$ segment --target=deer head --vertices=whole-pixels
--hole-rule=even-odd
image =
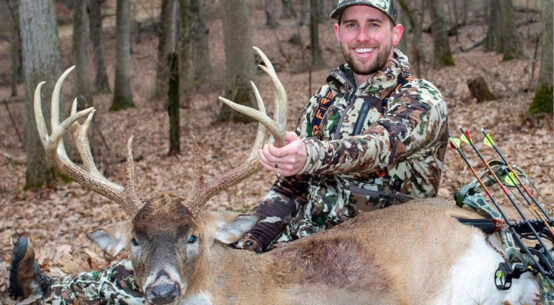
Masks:
[[[98,230],[88,236],[108,253],[115,255],[125,247],[129,248],[137,282],[145,294],[147,302],[158,304],[173,303],[186,293],[190,279],[194,274],[204,252],[208,251],[214,242],[230,243],[238,239],[258,221],[255,216],[238,216],[231,214],[221,214],[217,220],[212,219],[210,223],[216,225],[209,228],[205,226],[205,217],[199,216],[199,212],[208,200],[216,194],[250,176],[261,168],[257,156],[257,151],[263,145],[265,138],[265,127],[269,130],[277,146],[283,145],[286,122],[287,99],[285,91],[270,61],[259,48],[254,48],[265,64],[259,67],[270,76],[274,85],[275,101],[274,119],[269,118],[266,113],[263,101],[256,86],[252,84],[258,104],[258,111],[235,103],[220,97],[221,100],[232,108],[256,119],[259,123],[258,133],[250,156],[244,164],[220,176],[207,181],[203,179],[202,166],[198,157],[198,145],[194,139],[195,154],[194,169],[195,175],[194,188],[188,198],[170,194],[164,194],[143,203],[136,195],[134,180],[134,170],[132,150],[132,136],[127,143],[127,180],[125,186],[118,185],[104,177],[97,168],[91,154],[87,134],[95,109],[90,108],[77,112],[77,99],[73,103],[70,116],[59,124],[59,105],[61,86],[74,67],[70,68],[63,73],[54,87],[51,104],[51,134],[48,133],[42,112],[40,91],[44,81],[38,85],[35,92],[34,106],[37,128],[49,162],[59,171],[82,185],[119,203],[132,219],[124,225],[125,230]],[[63,136],[68,130],[72,131],[82,162],[82,166],[77,165],[68,157],[63,144]],[[86,120],[82,124],[77,121],[86,116]]]

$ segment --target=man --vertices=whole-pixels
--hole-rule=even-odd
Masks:
[[[331,17],[338,20],[333,28],[346,62],[328,75],[327,82],[310,100],[300,117],[296,133],[286,133],[287,145],[280,149],[267,144],[259,154],[262,165],[281,176],[264,198],[257,210],[262,219],[236,246],[262,252],[273,242],[297,239],[325,229],[355,215],[360,210],[369,210],[405,202],[411,198],[436,196],[438,190],[447,140],[447,108],[439,92],[430,82],[410,76],[407,57],[394,48],[400,41],[404,30],[396,21],[397,15],[393,0],[340,0]]]
[[[286,133],[286,144],[282,149],[267,144],[259,153],[260,161],[265,168],[278,174],[278,180],[264,198],[256,212],[263,219],[234,246],[261,252],[269,249],[273,242],[297,239],[325,229],[354,216],[361,210],[371,210],[405,202],[411,198],[436,196],[438,190],[447,139],[447,114],[446,105],[437,89],[431,83],[410,76],[407,57],[394,47],[400,42],[404,28],[396,22],[396,9],[392,0],[340,0],[330,17],[337,19],[334,30],[346,63],[331,71],[326,82],[309,101],[301,116],[295,133]],[[143,302],[132,279],[128,260],[100,273],[82,274],[77,277],[59,281],[53,286],[51,300],[61,302],[80,297],[91,300],[106,299],[128,304]],[[32,246],[23,238],[14,247],[9,290],[27,296],[33,288],[46,294],[50,284],[38,269],[28,268],[34,261]],[[21,279],[34,275],[33,287],[20,287]],[[107,281],[116,285],[103,285]]]

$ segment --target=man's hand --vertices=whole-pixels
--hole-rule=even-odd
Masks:
[[[278,148],[273,145],[264,145],[263,149],[259,150],[259,157],[261,165],[265,168],[283,176],[292,176],[298,173],[305,165],[307,158],[306,146],[302,139],[301,140],[295,132],[286,132],[285,137],[285,146]]]

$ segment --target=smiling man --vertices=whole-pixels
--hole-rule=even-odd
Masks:
[[[297,239],[328,228],[356,215],[361,210],[366,211],[406,202],[411,199],[437,196],[447,141],[447,107],[439,91],[429,82],[412,76],[409,71],[408,58],[396,48],[404,32],[403,26],[397,23],[397,13],[393,0],[339,0],[336,8],[330,15],[335,19],[334,32],[346,63],[331,71],[326,82],[309,101],[300,117],[296,131],[286,134],[287,145],[280,149],[268,144],[259,153],[262,166],[280,175],[277,181],[258,207],[257,214],[263,219],[235,246],[264,252],[273,242]]]

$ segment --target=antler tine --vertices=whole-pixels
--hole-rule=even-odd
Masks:
[[[124,210],[129,211],[129,215],[134,215],[142,205],[136,194],[135,182],[134,163],[133,154],[132,150],[133,136],[131,136],[128,141],[127,146],[127,177],[124,194],[125,194]]]
[[[96,175],[101,175],[96,166],[93,159],[92,154],[90,150],[90,146],[87,135],[88,129],[92,120],[93,116],[88,116],[84,124],[81,124],[76,120],[70,127],[75,140],[78,144],[76,146],[81,158],[84,167],[86,171],[90,172]],[[70,116],[73,116],[77,111],[77,98],[75,98],[72,105],[71,110]]]
[[[49,137],[48,132],[44,118],[42,110],[41,96],[41,92],[42,86],[46,83],[42,80],[37,86],[35,90],[34,99],[34,108],[35,120],[37,127],[37,131],[42,144],[44,149],[46,150]]]
[[[257,158],[258,154],[258,150],[262,147],[265,140],[265,136],[266,128],[262,123],[258,123],[257,134],[252,148],[247,160],[252,160]],[[252,87],[254,91],[259,111],[265,114],[266,112],[265,106],[262,99],[258,89],[254,82],[250,81]]]
[[[44,82],[40,83],[35,90],[34,108],[36,125],[42,143],[45,149],[47,159],[58,171],[88,188],[109,198],[122,205],[128,213],[132,213],[137,210],[128,209],[128,201],[125,195],[125,188],[106,179],[97,169],[90,151],[90,146],[86,134],[95,111],[93,107],[77,112],[76,109],[76,101],[74,101],[72,108],[71,115],[59,124],[59,105],[61,88],[64,80],[73,69],[75,67],[71,67],[64,72],[57,81],[53,91],[51,103],[51,133],[49,136],[42,111],[40,91]],[[77,148],[83,160],[85,169],[78,166],[68,157],[62,140],[64,135],[69,128],[73,129]],[[81,125],[76,121],[85,116],[87,116],[85,123]]]
[[[60,115],[59,114],[60,109],[61,91],[62,85],[65,80],[70,73],[75,69],[75,64],[63,72],[56,82],[52,92],[51,101],[51,130],[54,131],[59,125],[59,119]],[[67,156],[66,150],[63,144],[63,139],[61,139],[61,145],[57,146],[60,151],[59,153]]]
[[[259,110],[237,104],[223,97],[219,97],[220,100],[233,109],[242,113],[254,119],[259,122],[258,134],[249,158],[243,165],[233,169],[224,175],[204,182],[202,175],[203,175],[197,151],[199,151],[195,140],[195,184],[192,197],[187,202],[185,206],[190,209],[193,214],[197,214],[205,203],[216,194],[225,189],[241,181],[250,176],[262,168],[257,157],[257,152],[263,143],[265,135],[262,125],[268,129],[274,138],[276,147],[285,145],[284,135],[285,137],[287,102],[285,90],[278,78],[274,69],[270,61],[260,49],[254,47],[264,62],[266,66],[259,66],[271,77],[274,87],[274,92],[276,100],[274,119],[271,119],[266,113],[265,107],[257,86],[252,81],[251,84],[255,94]]]
[[[254,46],[253,48],[257,53],[260,57],[264,63],[264,65],[258,65],[271,79],[274,85],[274,106],[275,112],[274,116],[277,123],[282,129],[286,129],[287,113],[287,98],[285,89],[280,81],[272,64],[268,57],[257,47]]]

